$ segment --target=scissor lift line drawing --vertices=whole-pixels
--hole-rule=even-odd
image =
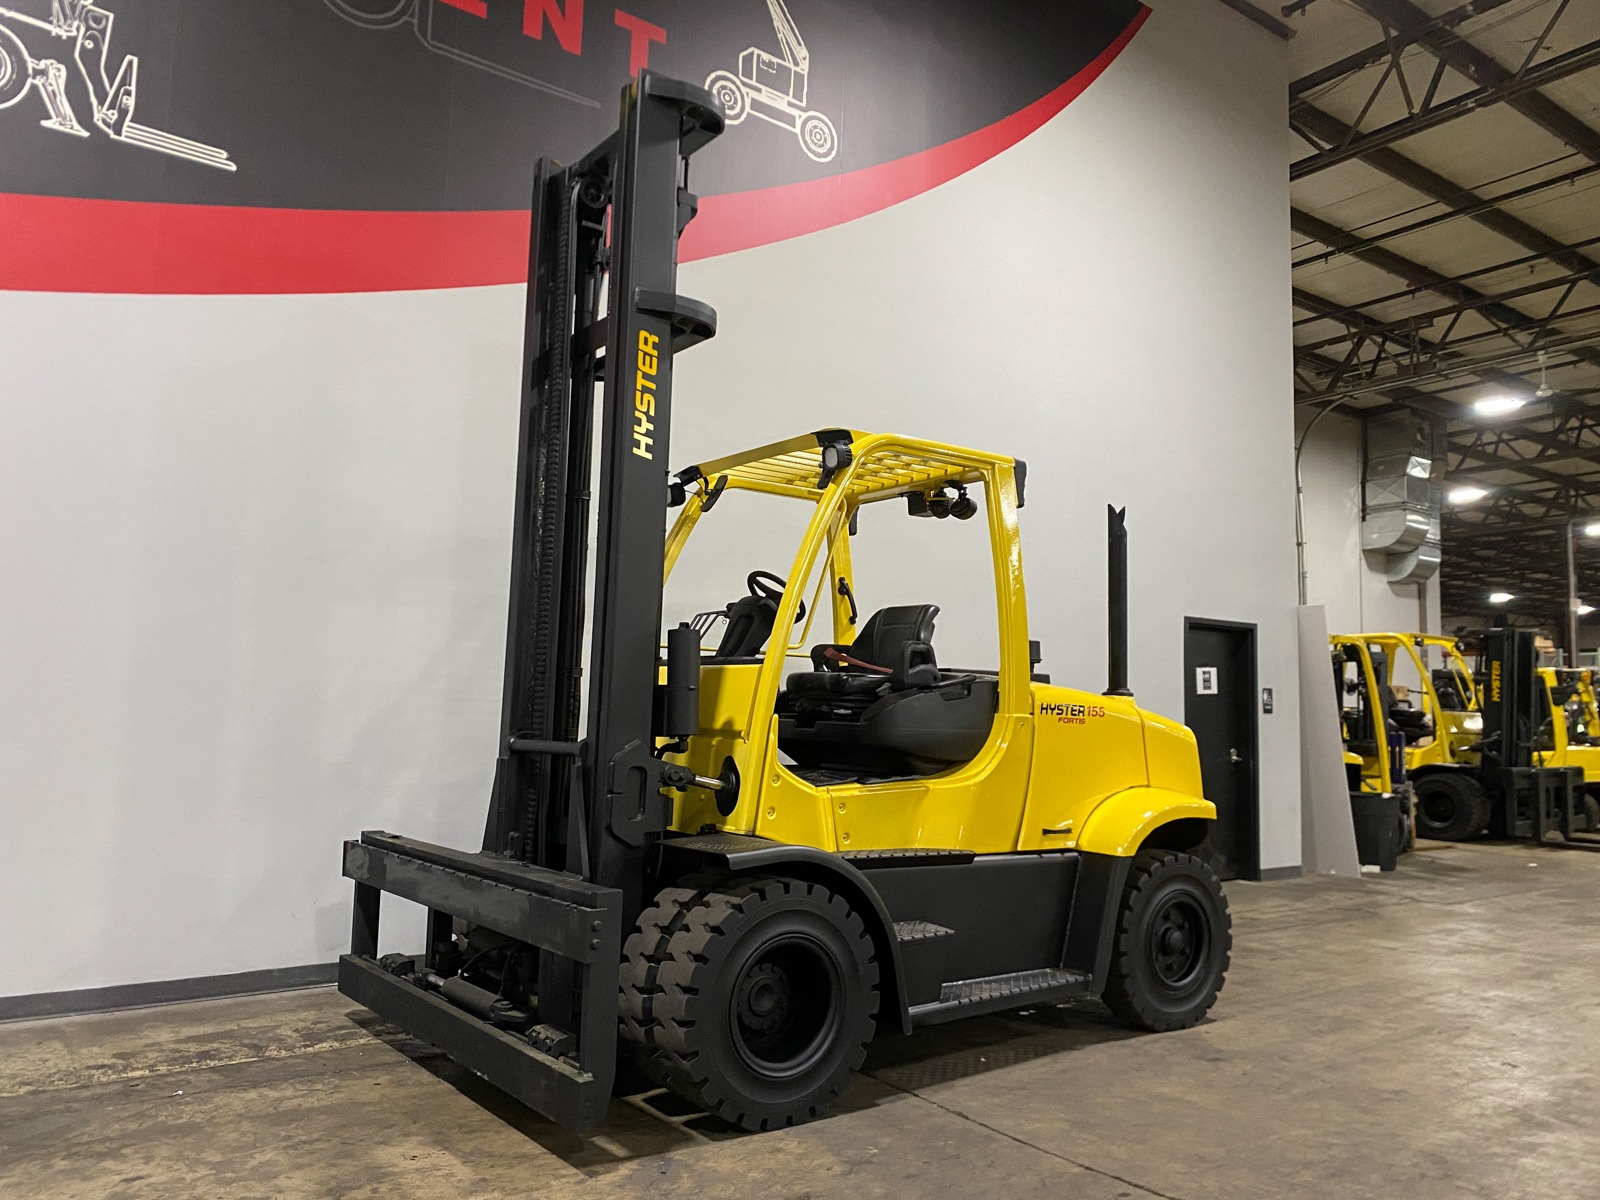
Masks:
[[[133,122],[139,63],[137,56],[125,55],[113,80],[107,73],[113,13],[87,0],[52,0],[52,13],[48,21],[0,6],[0,109],[19,103],[32,88],[36,88],[49,114],[42,127],[77,137],[90,137],[90,131],[78,119],[67,96],[68,70],[61,60],[49,57],[34,58],[20,33],[43,34],[70,47],[71,56],[87,87],[94,106],[92,123],[109,136],[142,148],[231,172],[238,168],[226,151]]]

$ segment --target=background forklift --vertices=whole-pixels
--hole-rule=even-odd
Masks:
[[[1407,773],[1405,732],[1388,715],[1394,697],[1387,684],[1388,657],[1363,641],[1330,637],[1347,778],[1356,823],[1357,841],[1361,862],[1393,868],[1393,854],[1383,852],[1386,841],[1396,853],[1413,848],[1415,840],[1415,795]],[[1365,822],[1392,818],[1394,826],[1391,843],[1382,831],[1365,828]]]
[[[1362,786],[1368,790],[1382,780],[1407,780],[1415,797],[1415,834],[1422,837],[1453,841],[1475,836],[1488,826],[1490,799],[1479,777],[1479,747],[1484,725],[1472,672],[1454,639],[1411,633],[1336,634],[1330,640],[1335,648],[1335,668],[1341,679],[1341,710],[1347,713],[1347,762],[1359,760]],[[1354,713],[1358,730],[1349,729],[1355,705],[1363,706]]]
[[[1600,813],[1586,802],[1583,769],[1566,765],[1541,765],[1541,758],[1549,752],[1550,694],[1540,673],[1534,630],[1499,627],[1479,633],[1476,678],[1483,718],[1478,778],[1491,804],[1485,827],[1494,836],[1529,840],[1562,847],[1600,850],[1600,840],[1592,840],[1600,830]]]
[[[1343,635],[1333,638],[1337,663],[1342,655],[1353,655],[1367,664],[1363,694],[1377,699],[1370,731],[1361,713],[1346,709],[1347,757],[1360,760],[1356,775],[1368,786],[1387,777],[1376,757],[1392,757],[1395,734],[1406,739],[1400,756],[1416,796],[1416,837],[1462,842],[1485,834],[1575,848],[1600,849],[1588,836],[1600,831],[1600,808],[1586,802],[1582,769],[1548,761],[1555,747],[1550,718],[1552,700],[1538,666],[1534,631],[1497,628],[1479,633],[1476,666],[1469,674],[1456,640],[1400,634]],[[1401,654],[1422,684],[1411,693],[1421,704],[1396,700],[1392,671]],[[1432,668],[1423,654],[1430,645],[1444,651],[1444,666]],[[1390,745],[1385,753],[1375,714],[1383,713]]]
[[[1587,668],[1541,667],[1538,674],[1545,690],[1549,711],[1536,748],[1539,765],[1549,767],[1574,767],[1583,770],[1585,807],[1592,824],[1600,827],[1600,716],[1597,712],[1593,670]]]
[[[344,846],[344,873],[356,882],[352,948],[340,961],[340,990],[561,1124],[582,1130],[605,1113],[623,1040],[658,1079],[701,1108],[752,1130],[790,1125],[822,1114],[844,1088],[875,1033],[1003,1009],[1099,995],[1123,1020],[1153,1031],[1191,1026],[1209,1010],[1223,982],[1231,941],[1227,904],[1213,872],[1191,854],[1216,815],[1202,795],[1196,742],[1184,726],[1135,707],[1126,685],[1126,567],[1121,513],[1111,513],[1111,688],[1102,696],[1052,686],[1035,674],[1019,552],[1025,466],[1012,458],[905,438],[830,429],[667,474],[674,353],[714,334],[715,313],[676,292],[676,242],[697,204],[685,187],[687,160],[722,129],[723,113],[709,92],[645,71],[625,90],[621,130],[573,166],[541,161],[536,176],[504,696],[495,781],[482,852],[465,852],[372,830]],[[998,661],[990,670],[946,670],[933,653],[935,604],[892,603],[860,621],[849,566],[851,528],[863,506],[900,506],[912,517],[986,518],[996,599]],[[807,524],[786,578],[752,570],[746,591],[704,620],[670,627],[660,661],[664,577],[691,537],[753,491],[797,505]],[[379,900],[385,891],[428,908],[424,954],[379,954]],[[591,420],[602,381],[598,501],[590,567]],[[808,620],[828,609],[832,639],[806,647]],[[591,590],[593,631],[587,669],[581,649]],[[744,552],[772,552],[771,536],[746,538]],[[664,546],[669,503],[684,509]]]

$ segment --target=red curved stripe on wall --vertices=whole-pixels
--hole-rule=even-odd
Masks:
[[[401,212],[259,208],[104,200],[0,193],[0,290],[167,294],[277,294],[416,290],[517,283],[526,280],[528,217],[526,210],[475,212]],[[1070,80],[1013,115],[951,142],[887,163],[815,181],[703,198],[697,219],[686,229],[680,248],[683,261],[710,257],[803,235],[888,208],[965,173],[1038,130],[1086,89],[1122,51],[1150,13],[1146,7],[1113,43]]]
[[[1146,6],[1110,45],[1073,77],[1043,97],[1010,116],[961,138],[891,162],[823,179],[741,193],[702,197],[696,219],[686,228],[680,241],[680,259],[689,261],[776,242],[854,220],[899,203],[966,173],[1041,128],[1091,85],[1128,44],[1151,12]]]

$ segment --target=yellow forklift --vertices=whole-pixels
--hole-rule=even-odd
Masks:
[[[1394,782],[1397,775],[1408,782],[1415,799],[1415,836],[1445,840],[1462,840],[1482,834],[1490,825],[1490,798],[1478,774],[1483,722],[1473,672],[1455,639],[1412,633],[1335,634],[1331,639],[1341,682],[1341,711],[1359,702],[1367,707],[1361,721],[1362,736],[1346,740],[1346,763],[1354,765],[1363,791]]]
[[[1574,767],[1583,770],[1586,803],[1591,817],[1600,825],[1600,714],[1597,709],[1593,670],[1588,668],[1542,667],[1539,671],[1550,716],[1540,733],[1537,755],[1540,765],[1548,767]]]
[[[1362,808],[1358,801],[1366,800],[1376,815],[1386,810],[1376,797],[1392,797],[1397,828],[1394,845],[1400,852],[1415,847],[1415,795],[1407,772],[1405,734],[1387,715],[1386,697],[1393,701],[1387,685],[1388,658],[1364,642],[1333,636],[1330,641],[1348,787],[1355,807]],[[1358,845],[1361,831],[1358,818]]]
[[[645,70],[624,92],[621,129],[570,167],[542,160],[536,170],[504,689],[494,784],[482,850],[463,851],[374,830],[344,845],[343,872],[356,883],[351,951],[340,960],[340,991],[556,1121],[580,1131],[606,1112],[621,1047],[688,1102],[751,1130],[810,1121],[832,1106],[875,1035],[987,1012],[1096,996],[1134,1027],[1171,1031],[1198,1023],[1221,989],[1232,943],[1227,903],[1215,875],[1194,853],[1217,815],[1203,795],[1195,738],[1182,724],[1137,707],[1127,686],[1126,536],[1120,511],[1110,512],[1110,687],[1101,695],[1049,683],[1029,624],[1020,552],[1026,466],[1015,458],[908,437],[830,428],[668,473],[674,355],[715,334],[716,313],[676,291],[677,239],[697,208],[686,184],[688,159],[723,129],[724,112],[706,91]],[[863,523],[954,537],[982,516],[994,660],[952,669],[935,654],[936,602],[975,586],[972,572],[905,571],[897,553],[868,600]],[[379,954],[379,907],[385,893],[428,909],[424,952]],[[714,601],[663,627],[665,578]],[[696,557],[718,525],[732,532],[729,552]],[[743,573],[737,598],[712,581],[732,561]],[[795,518],[798,542],[785,549],[772,505]],[[983,640],[951,622],[964,655]]]

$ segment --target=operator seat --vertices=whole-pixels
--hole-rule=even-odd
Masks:
[[[779,746],[800,766],[884,776],[931,774],[974,757],[988,738],[997,707],[998,681],[994,676],[940,673],[931,643],[938,606],[929,604],[885,608],[871,615],[851,645],[822,644],[811,649],[813,670],[790,674],[779,702]]]
[[[1385,714],[1391,730],[1406,734],[1408,743],[1415,742],[1432,734],[1433,730],[1431,719],[1425,711],[1402,705],[1398,700],[1392,688],[1386,684],[1379,688]]]
[[[1467,712],[1468,706],[1461,694],[1455,674],[1450,669],[1435,669],[1431,674],[1440,706],[1443,710],[1451,712]]]
[[[809,672],[794,672],[788,677],[787,686],[791,694],[838,696],[877,696],[886,686],[895,691],[937,682],[939,674],[931,646],[934,620],[940,610],[935,604],[889,607],[873,613],[850,645],[823,644],[812,648],[810,654],[814,669]]]

